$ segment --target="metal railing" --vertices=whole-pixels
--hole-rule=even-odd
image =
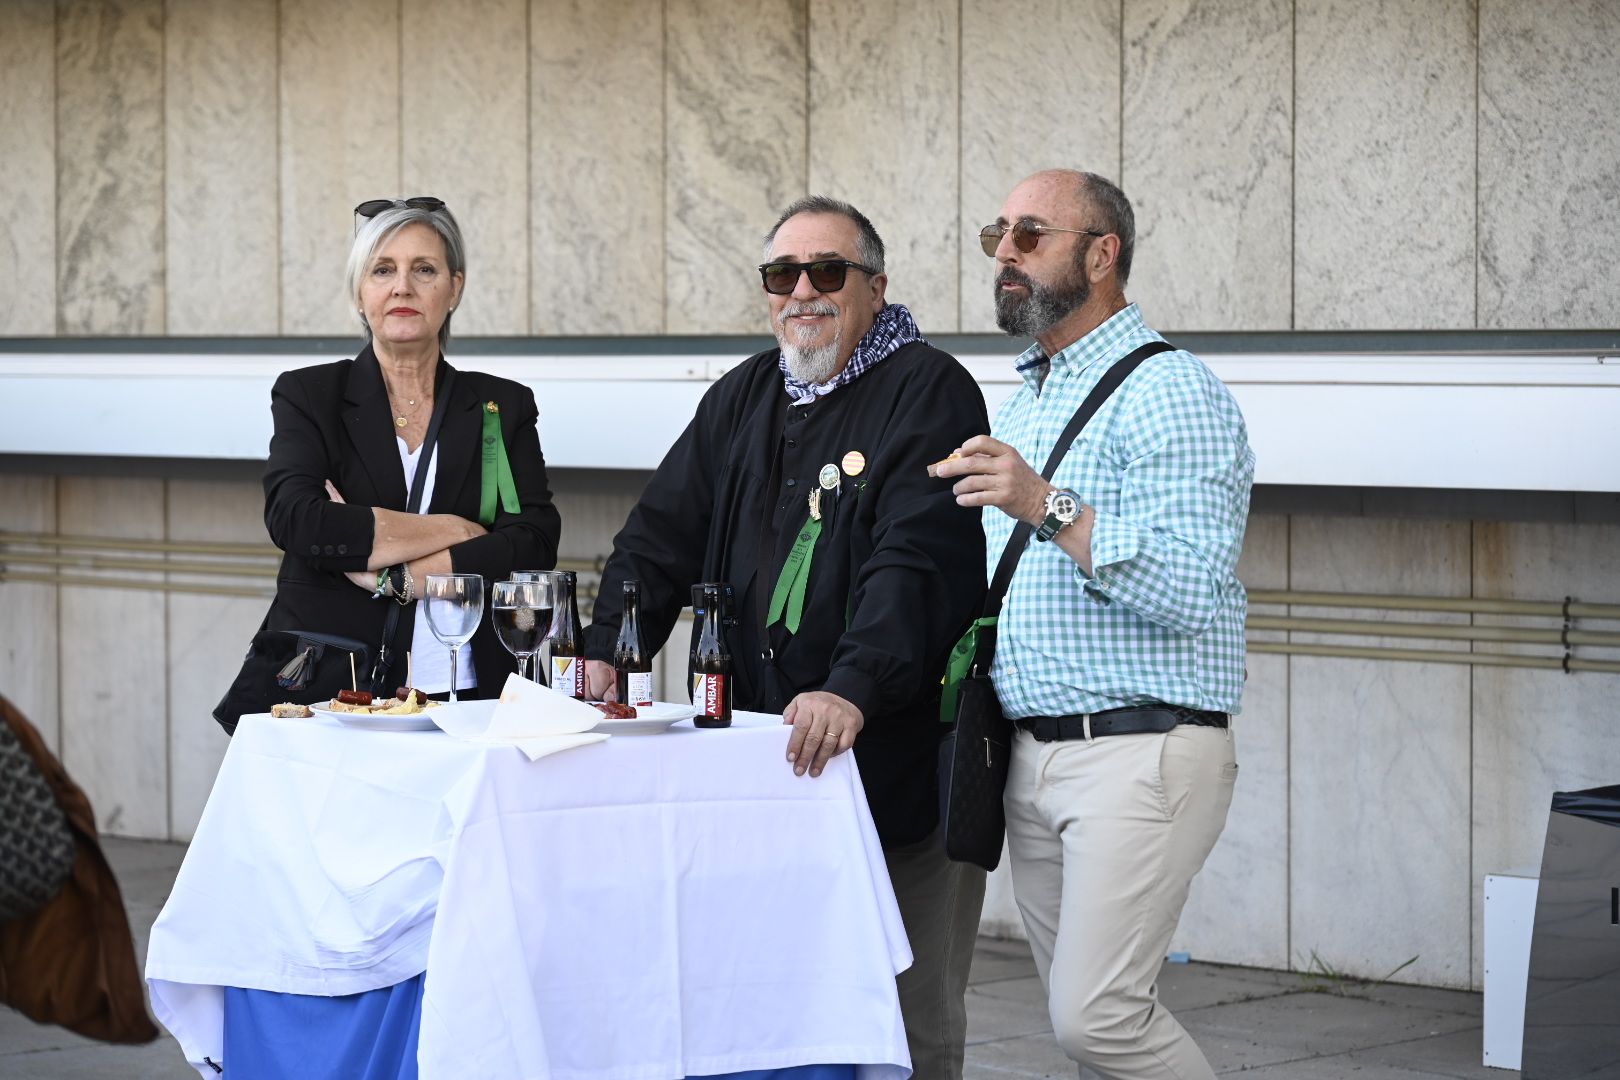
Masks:
[[[1572,598],[1556,601],[1432,597],[1254,589],[1249,595],[1251,605],[1357,609],[1378,613],[1419,612],[1558,620],[1553,628],[1293,615],[1249,614],[1247,630],[1344,637],[1420,639],[1445,644],[1468,644],[1471,649],[1413,648],[1297,641],[1248,641],[1253,653],[1589,672],[1620,673],[1620,660],[1573,655],[1576,648],[1620,651],[1620,631],[1576,628],[1575,621],[1620,622],[1620,604],[1585,603]],[[268,544],[148,540],[0,531],[0,582],[142,590],[194,595],[271,598],[281,553]],[[603,559],[560,559],[557,567],[579,573],[581,600],[594,598]],[[1474,650],[1473,645],[1555,646],[1562,655],[1544,656]]]

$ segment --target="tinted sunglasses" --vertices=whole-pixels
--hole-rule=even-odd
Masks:
[[[445,209],[446,205],[442,200],[435,197],[420,196],[403,199],[389,199],[383,198],[364,201],[354,208],[354,214],[359,217],[369,219],[386,210],[399,207],[423,210],[432,212]]]
[[[845,286],[848,270],[852,268],[876,276],[876,271],[864,265],[845,259],[826,259],[807,263],[779,261],[762,264],[758,267],[765,291],[774,295],[789,295],[794,291],[801,275],[807,273],[812,287],[820,293],[836,293]]]
[[[1022,253],[1029,253],[1035,250],[1041,236],[1046,233],[1070,233],[1095,237],[1101,237],[1108,234],[1088,229],[1070,229],[1039,224],[1020,219],[1010,226],[995,224],[984,227],[979,234],[982,249],[987,256],[994,256],[1003,236],[1010,232],[1015,248]]]

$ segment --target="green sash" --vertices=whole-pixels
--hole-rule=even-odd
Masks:
[[[815,545],[822,531],[822,519],[811,515],[801,528],[798,537],[783,566],[771,597],[766,621],[768,627],[781,620],[790,633],[796,634],[801,624],[806,592]]]
[[[500,426],[498,405],[493,400],[486,403],[483,421],[482,446],[482,487],[478,522],[488,530],[495,521],[498,493],[500,509],[508,514],[517,514],[521,508]]]

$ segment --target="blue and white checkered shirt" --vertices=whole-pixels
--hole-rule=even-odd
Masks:
[[[1238,712],[1244,676],[1246,593],[1234,573],[1244,536],[1254,464],[1240,408],[1222,382],[1192,354],[1176,350],[1148,358],[1105,402],[1059,465],[1052,485],[1073,490],[1097,513],[1090,544],[1095,576],[1089,579],[1057,543],[1031,540],[1012,580],[1001,614],[992,679],[1008,717],[1078,714],[1155,701],[1222,712]],[[1001,406],[992,431],[1039,471],[1067,422],[1110,366],[1139,346],[1158,339],[1133,303],[1053,358],[1042,382],[1046,359],[1037,345],[1018,357],[1024,384]],[[984,510],[989,569],[992,573],[1016,522],[998,508]]]

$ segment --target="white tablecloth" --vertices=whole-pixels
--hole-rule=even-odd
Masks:
[[[893,976],[912,960],[852,755],[836,757],[820,778],[795,777],[784,759],[787,732],[778,718],[741,713],[731,730],[699,731],[686,722],[659,736],[623,736],[530,763],[515,749],[473,747],[438,733],[386,733],[352,729],[331,721],[245,717],[225,758],[175,886],[151,933],[146,973],[156,1013],[204,1077],[222,1054],[224,985],[327,996],[386,987],[427,970],[418,1061],[423,1079],[482,1076],[608,1080],[655,1080],[822,1062],[859,1064],[868,1080],[906,1077],[909,1064]]]

